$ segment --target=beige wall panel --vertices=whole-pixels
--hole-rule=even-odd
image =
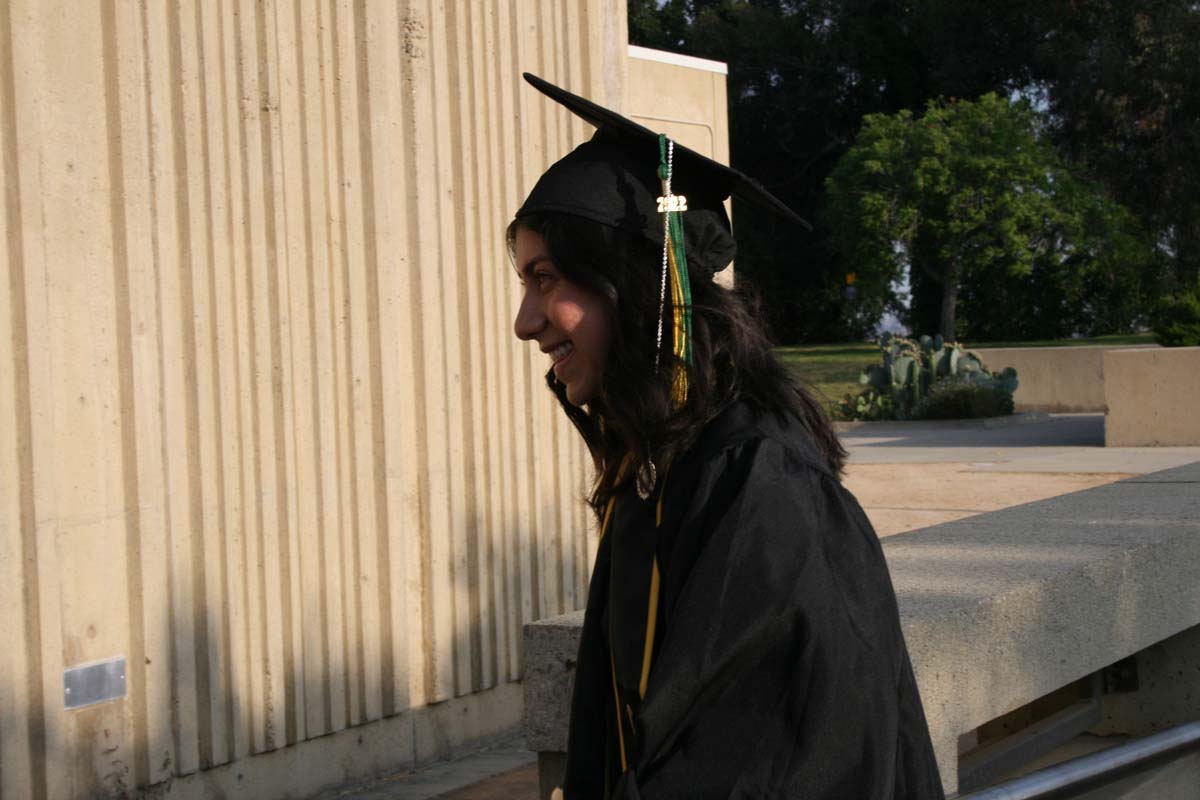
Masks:
[[[335,354],[343,377],[338,386],[337,402],[340,412],[338,439],[341,556],[346,620],[342,643],[346,661],[347,723],[354,726],[379,717],[378,616],[374,615],[369,625],[363,627],[363,563],[360,542],[365,532],[357,509],[362,506],[368,519],[373,515],[373,500],[368,479],[365,494],[360,491],[359,458],[370,464],[371,432],[360,423],[369,420],[369,394],[356,393],[355,385],[370,381],[365,325],[354,326],[355,321],[367,322],[360,281],[352,285],[352,278],[360,275],[350,254],[362,252],[361,212],[354,193],[343,190],[360,184],[360,173],[346,155],[348,138],[357,141],[356,116],[346,114],[347,102],[354,108],[354,24],[349,2],[322,5],[324,82],[325,154],[328,165],[325,189],[330,199],[330,240],[331,282],[335,289],[334,322],[337,333]],[[371,711],[367,709],[367,671],[372,674]],[[353,291],[359,298],[357,314],[352,303]],[[374,529],[370,523],[370,547],[375,545]],[[355,354],[356,341],[361,355]],[[367,639],[376,645],[368,648]]]
[[[44,782],[44,772],[34,760],[30,737],[31,725],[37,724],[31,716],[33,701],[41,690],[31,686],[30,676],[36,672],[36,637],[31,648],[28,620],[37,620],[36,601],[30,604],[30,576],[26,575],[28,562],[36,563],[36,555],[26,555],[31,544],[27,532],[33,529],[26,498],[28,491],[28,469],[21,456],[28,448],[22,441],[22,435],[27,433],[28,395],[24,361],[25,340],[11,334],[22,327],[22,300],[9,291],[0,292],[0,373],[10,378],[0,385],[0,517],[0,605],[5,611],[0,621],[0,636],[7,645],[0,654],[0,729],[0,774],[6,788],[16,796],[35,796],[34,786]],[[0,251],[0,267],[6,277],[12,277],[9,254]],[[0,232],[8,233],[3,226],[4,218],[0,216]],[[0,177],[9,178],[7,170]]]
[[[219,401],[222,434],[219,445],[224,535],[224,597],[228,615],[226,724],[230,727],[229,758],[237,760],[252,752],[252,716],[256,706],[251,678],[249,593],[247,547],[251,529],[246,516],[255,504],[247,501],[246,464],[248,421],[242,387],[247,375],[248,342],[240,309],[245,304],[240,277],[248,273],[242,235],[245,228],[245,209],[240,186],[242,152],[236,123],[239,118],[233,20],[225,13],[223,0],[202,5],[204,64],[210,65],[207,98],[212,168],[210,184],[215,252],[213,291],[216,302],[217,367],[220,388]]]
[[[511,382],[499,369],[501,343],[496,335],[476,344],[480,358],[477,414],[481,422],[476,430],[480,446],[478,466],[486,481],[477,497],[476,517],[481,534],[478,545],[478,600],[476,604],[479,619],[481,658],[480,688],[490,688],[507,680],[507,644],[504,632],[503,560],[503,491],[499,437],[488,433],[503,430],[500,413],[501,381]],[[478,113],[490,123],[483,129],[473,126],[470,147],[477,155],[473,190],[483,218],[494,220],[505,216],[497,193],[501,167],[497,144],[497,109],[488,77],[497,56],[492,29],[496,8],[483,4],[471,4],[469,48],[472,54],[469,113]],[[501,231],[484,230],[476,239],[472,256],[476,280],[480,287],[477,320],[483,330],[500,331],[506,326],[498,295],[501,280],[507,276],[495,262],[495,254],[503,241]]]
[[[630,47],[627,109],[630,116],[648,128],[666,134],[682,145],[725,164],[729,163],[728,125],[725,64],[636,47]],[[719,272],[715,279],[726,286],[733,283],[733,267]],[[726,211],[732,217],[731,201],[725,200]]]
[[[698,59],[688,59],[682,63],[666,63],[639,56],[640,48],[634,48],[628,61],[629,81],[628,109],[630,116],[653,130],[664,132],[681,144],[724,163],[729,161],[726,89],[726,77],[724,72],[686,65],[688,61],[717,66],[717,62],[703,62]]]
[[[110,181],[120,199],[113,200],[114,256],[119,347],[125,504],[131,517],[126,532],[130,650],[127,662],[134,757],[131,783],[141,785],[167,779],[172,761],[170,625],[167,607],[159,599],[168,596],[167,532],[164,511],[165,490],[160,397],[162,384],[159,357],[160,328],[156,311],[157,261],[152,216],[145,212],[155,204],[145,72],[144,19],[137,6],[126,4],[104,10],[104,63],[108,125]]]
[[[311,635],[305,633],[306,619],[316,611],[312,602],[305,604],[305,596],[318,588],[302,574],[302,563],[311,570],[311,553],[316,543],[308,542],[309,559],[302,559],[301,540],[316,535],[310,523],[302,529],[302,515],[318,487],[310,483],[300,487],[298,469],[310,470],[311,462],[301,460],[301,448],[311,454],[310,440],[298,441],[298,431],[310,428],[312,415],[298,420],[294,334],[293,329],[304,324],[304,317],[295,317],[293,284],[306,274],[303,254],[296,240],[304,231],[295,221],[298,173],[293,153],[296,115],[294,49],[287,34],[292,20],[288,5],[267,0],[258,7],[262,89],[260,100],[265,130],[264,150],[271,172],[266,188],[273,217],[269,222],[271,234],[270,294],[277,376],[275,419],[281,507],[286,514],[279,532],[280,591],[284,633],[285,735],[279,744],[290,744],[307,739],[311,714],[321,711],[319,689],[310,688],[307,677],[314,669],[308,660]]]
[[[340,38],[341,29],[347,25],[354,30],[347,3],[340,8],[331,2],[321,7],[323,55],[324,116],[327,133],[325,137],[326,186],[330,207],[330,280],[335,296],[332,309],[335,332],[335,357],[342,379],[338,382],[336,400],[339,411],[337,436],[339,503],[339,538],[344,624],[341,647],[344,651],[346,696],[346,725],[359,725],[365,721],[365,680],[361,618],[361,589],[358,544],[361,532],[357,523],[357,505],[361,502],[357,488],[356,466],[358,454],[354,445],[356,413],[354,407],[353,386],[357,373],[353,356],[349,279],[351,268],[347,242],[348,230],[346,194],[347,178],[344,153],[345,132],[355,130],[342,116],[343,94],[354,85],[343,80],[344,68]],[[360,236],[354,252],[362,252]]]
[[[162,511],[165,527],[168,585],[167,597],[154,598],[168,607],[170,636],[171,702],[177,709],[171,724],[172,742],[170,757],[155,765],[169,774],[186,774],[198,768],[199,760],[196,652],[194,634],[195,614],[192,565],[193,501],[191,458],[194,442],[187,366],[191,355],[186,336],[191,324],[191,312],[184,302],[182,278],[189,268],[184,262],[191,258],[185,225],[187,169],[182,147],[181,108],[179,85],[178,14],[167,4],[147,4],[142,11],[145,32],[148,132],[151,197],[147,212],[152,222],[151,241],[155,262],[155,315],[159,323],[158,341],[160,429],[164,491]]]
[[[411,169],[421,190],[409,198],[409,225],[405,242],[416,290],[413,308],[416,326],[408,350],[400,357],[414,359],[418,383],[417,414],[411,422],[418,430],[421,529],[432,534],[413,540],[421,543],[416,562],[420,577],[415,589],[420,603],[421,627],[410,635],[408,647],[421,658],[416,666],[423,674],[422,694],[410,699],[415,706],[450,695],[453,678],[452,652],[453,612],[449,581],[450,559],[450,494],[449,435],[444,414],[447,401],[441,342],[441,298],[443,290],[438,272],[441,261],[441,196],[444,192],[440,173],[437,137],[433,117],[436,90],[433,85],[432,52],[439,47],[432,39],[428,0],[414,0],[399,22],[408,39],[401,66],[408,78],[408,97],[400,113],[411,120],[412,137],[407,143]],[[411,593],[404,600],[409,604],[415,599]]]
[[[20,178],[29,380],[33,410],[27,435],[32,447],[33,500],[38,559],[25,568],[38,570],[39,619],[25,622],[41,626],[45,749],[50,763],[71,768],[46,769],[44,793],[51,798],[74,796],[94,782],[125,786],[131,757],[124,701],[62,715],[62,669],[127,651],[123,489],[120,448],[114,284],[111,259],[113,249],[105,139],[102,134],[105,116],[100,17],[73,19],[60,8],[18,5],[12,8],[13,21],[22,31],[13,37],[13,59],[17,73],[15,105],[19,162],[30,167]],[[114,733],[108,744],[99,741],[106,729]],[[54,53],[71,53],[71,59],[55,59]]]
[[[309,248],[311,233],[308,215],[309,191],[301,81],[303,61],[297,38],[298,3],[279,2],[274,5],[275,62],[278,72],[279,161],[281,165],[277,201],[283,212],[281,275],[281,299],[288,317],[284,362],[285,413],[292,452],[288,457],[289,493],[294,499],[295,524],[290,532],[293,560],[293,619],[296,625],[297,735],[298,740],[329,732],[329,713],[326,674],[325,629],[322,602],[322,539],[319,423],[320,415],[313,365],[317,358],[311,307],[312,254]]]
[[[619,107],[626,66],[623,0],[489,2],[333,0],[310,4],[238,0],[104,1],[96,5],[18,0],[0,5],[0,148],[4,189],[0,219],[0,631],[0,797],[106,797],[154,785],[164,798],[253,789],[254,797],[280,797],[449,754],[518,722],[521,624],[582,605],[596,530],[580,501],[590,472],[585,451],[544,386],[545,358],[510,332],[519,290],[502,242],[504,227],[539,173],[591,132],[519,80],[525,69]],[[126,658],[127,695],[84,709],[64,709],[63,669],[110,657]]]
[[[329,181],[335,180],[336,164],[329,151],[336,141],[327,111],[326,97],[334,82],[329,61],[328,22],[318,19],[316,4],[302,7],[301,39],[308,43],[303,52],[304,78],[308,124],[306,162],[310,170],[311,215],[307,224],[312,234],[313,266],[314,322],[319,334],[315,378],[320,415],[320,449],[323,546],[322,551],[325,628],[324,648],[330,663],[325,681],[330,695],[330,731],[346,728],[348,715],[348,661],[345,636],[347,621],[342,542],[344,529],[339,498],[346,493],[340,479],[343,454],[338,444],[345,411],[338,395],[346,379],[338,344],[344,336],[344,312],[339,308],[343,296],[334,270],[338,263],[331,246],[336,234],[337,217],[333,196],[328,193]]]
[[[202,45],[206,34],[200,2],[179,4],[180,63],[186,158],[188,167],[187,200],[191,255],[185,282],[191,297],[191,323],[192,361],[196,447],[193,452],[198,462],[198,509],[194,509],[198,535],[193,539],[193,568],[196,579],[197,661],[200,713],[200,757],[202,766],[226,763],[230,758],[229,724],[228,605],[225,595],[224,526],[224,475],[221,446],[224,435],[220,398],[224,376],[219,368],[217,309],[222,302],[214,290],[222,243],[218,236],[218,210],[214,205],[213,181],[218,180],[222,166],[213,156],[212,118],[209,113],[209,97],[215,88]]]
[[[459,331],[462,316],[469,312],[467,278],[462,268],[440,270],[441,308],[438,338],[425,344],[443,360],[445,425],[448,435],[447,482],[450,510],[449,525],[442,537],[446,540],[445,565],[435,565],[430,578],[435,583],[446,581],[442,596],[449,598],[450,633],[435,648],[441,657],[452,664],[451,677],[430,700],[441,700],[470,690],[470,651],[469,582],[467,551],[469,516],[469,435],[471,410],[466,386],[471,380],[467,358],[471,343],[462,339]],[[457,48],[454,34],[464,26],[459,12],[464,3],[454,0],[432,0],[427,4],[432,82],[432,126],[428,129],[436,140],[436,178],[439,188],[436,198],[440,263],[466,265],[463,246],[470,232],[460,227],[467,202],[462,180],[462,162],[472,156],[463,149],[462,131],[468,123],[455,108],[463,90],[460,66],[466,54]]]
[[[247,270],[241,281],[245,298],[244,333],[250,360],[244,403],[249,406],[250,434],[244,445],[250,458],[246,486],[254,523],[249,554],[257,554],[251,581],[250,615],[256,626],[251,633],[252,681],[259,704],[251,712],[255,719],[254,752],[260,752],[284,745],[288,738],[290,714],[290,620],[285,592],[288,570],[286,535],[289,517],[283,465],[282,384],[275,219],[270,87],[265,58],[265,12],[260,8],[253,13],[244,12],[237,16],[235,48],[238,70],[238,124],[242,155],[241,189],[247,214],[247,229],[244,236]]]
[[[499,539],[503,604],[498,610],[508,655],[505,678],[515,680],[520,672],[520,624],[531,602],[522,554],[529,523],[529,508],[525,483],[517,474],[524,443],[518,420],[523,411],[520,348],[514,336],[497,337],[501,382],[497,389],[499,396],[500,444],[501,518],[509,521],[496,532]],[[494,187],[501,225],[505,226],[521,200],[520,193],[525,187],[518,173],[519,125],[517,115],[519,88],[512,80],[518,61],[514,41],[515,18],[509,5],[501,3],[493,7],[492,32],[494,44],[494,59],[488,59],[493,71],[489,91],[495,102],[494,128],[489,139],[496,143],[496,175]],[[503,322],[506,332],[518,298],[516,281],[506,258],[497,267],[501,273],[495,298],[498,319]]]
[[[487,617],[488,608],[489,540],[488,499],[495,489],[490,474],[485,441],[489,423],[486,396],[492,385],[488,369],[489,351],[493,342],[478,340],[471,334],[476,330],[496,330],[484,316],[485,294],[490,283],[485,277],[494,248],[481,249],[489,233],[467,223],[470,219],[493,217],[480,176],[486,166],[487,152],[480,139],[478,126],[471,125],[461,128],[459,144],[461,154],[461,201],[457,207],[466,234],[461,243],[459,261],[465,265],[467,300],[466,313],[459,313],[459,331],[464,343],[463,354],[469,405],[469,485],[475,489],[465,493],[468,502],[467,551],[470,670],[468,686],[472,692],[492,686],[494,648]],[[471,119],[484,102],[477,92],[478,62],[484,55],[476,35],[480,27],[478,3],[461,3],[449,18],[455,49],[464,55],[458,69],[457,113],[461,119]]]
[[[1103,353],[1104,388],[1107,411],[1105,419],[1105,445],[1111,447],[1200,446],[1200,416],[1196,412],[1196,398],[1200,390],[1200,347],[1186,347],[1130,349],[1109,349]]]
[[[535,618],[555,615],[559,607],[559,578],[557,571],[548,567],[557,562],[556,519],[558,511],[554,504],[537,503],[532,534],[535,561],[537,601],[534,606]],[[551,162],[571,148],[565,142],[558,146],[558,131],[566,125],[569,114],[563,113],[539,94],[524,88],[525,109],[522,122],[529,134],[527,152],[535,161],[526,161],[526,174],[535,179],[540,165]],[[554,486],[553,436],[556,423],[560,416],[547,392],[535,382],[536,391],[527,407],[531,446],[529,475],[534,487]],[[552,0],[537,0],[533,12],[536,25],[523,27],[528,34],[518,46],[518,52],[529,55],[534,64],[533,71],[553,82],[562,81],[555,66],[553,11],[555,4]],[[545,357],[527,344],[523,349],[532,379],[539,381],[546,370]]]
[[[410,80],[401,68],[406,64],[394,42],[404,41],[404,27],[396,6],[385,4],[368,18],[355,6],[355,38],[366,51],[358,64],[357,91],[366,127],[360,130],[365,242],[365,280],[377,293],[370,306],[374,326],[370,346],[380,362],[372,399],[373,414],[378,414],[374,454],[380,574],[381,653],[383,658],[382,703],[385,716],[421,704],[424,693],[424,672],[420,646],[423,614],[420,603],[421,504],[422,490],[417,421],[419,389],[414,354],[419,317],[416,260],[405,246],[414,227],[409,192],[387,192],[390,186],[404,186],[403,176],[415,169],[410,116],[401,113]]]
[[[33,507],[32,463],[29,437],[31,430],[29,352],[21,197],[22,171],[18,155],[13,31],[10,4],[0,4],[0,184],[4,193],[0,200],[0,425],[0,610],[0,635],[7,646],[0,650],[0,747],[0,793],[22,798],[45,795],[45,759],[34,745],[43,728],[41,655],[37,577],[37,546]]]

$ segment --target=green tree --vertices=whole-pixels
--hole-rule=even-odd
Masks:
[[[975,99],[986,93],[1034,97],[1050,127],[1052,141],[1076,174],[1090,176],[1135,216],[1121,224],[1144,227],[1180,288],[1192,285],[1200,266],[1200,138],[1196,134],[1200,107],[1200,6],[1193,0],[996,2],[967,0],[629,0],[629,33],[633,43],[727,61],[732,164],[764,180],[766,187],[818,226],[811,234],[795,231],[765,216],[734,211],[740,270],[765,289],[768,315],[783,341],[830,340],[860,334],[871,309],[847,301],[842,291],[844,276],[855,269],[832,242],[833,233],[824,222],[825,179],[856,137],[865,115],[910,110],[918,114],[932,97]],[[1116,268],[1109,281],[1101,269],[1070,269],[1050,261],[1035,264],[1027,275],[992,280],[1012,298],[1061,296],[1062,307],[1079,310],[1022,322],[1024,327],[1080,320],[1072,330],[1092,330],[1112,307],[1115,325],[1146,314],[1155,298],[1144,280],[1139,294],[1127,292],[1130,271]],[[918,269],[912,276],[912,314],[938,318],[942,287]],[[1001,321],[979,315],[991,288],[966,281],[961,312],[972,325]]]
[[[869,311],[845,296],[845,275],[853,270],[831,244],[829,229],[822,224],[826,177],[855,136],[865,114],[921,108],[929,98],[941,95],[967,97],[1004,85],[1025,85],[1029,50],[1036,41],[1022,26],[1029,15],[1014,7],[977,0],[930,0],[905,4],[867,0],[629,0],[630,42],[728,62],[731,164],[762,180],[768,189],[817,226],[811,233],[734,204],[734,231],[738,241],[738,271],[763,290],[768,320],[781,341],[844,340],[869,334]]]
[[[1033,24],[1041,31],[1029,74],[1047,104],[1054,140],[1065,157],[1100,179],[1114,198],[1134,211],[1142,219],[1169,260],[1176,285],[1187,288],[1200,278],[1200,138],[1200,4],[1192,0],[1097,0],[1088,3],[1056,0],[1038,5]]]
[[[1070,308],[1079,316],[1096,274],[1141,275],[1138,269],[1150,261],[1148,245],[1128,212],[1103,197],[1096,187],[1072,176],[1046,139],[1038,134],[1037,117],[1025,103],[1012,103],[989,92],[976,101],[930,102],[920,118],[910,112],[868,115],[856,143],[846,152],[827,180],[828,198],[827,222],[835,249],[854,267],[863,297],[862,314],[876,315],[886,307],[905,313],[892,287],[909,275],[913,283],[932,282],[939,286],[938,329],[946,340],[988,338],[1032,308],[1036,316],[1061,320]],[[960,293],[969,301],[972,316],[960,317]]]

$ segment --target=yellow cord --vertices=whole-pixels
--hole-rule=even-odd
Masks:
[[[651,664],[657,613],[657,601],[660,583],[660,574],[656,558],[652,566],[652,570],[646,629],[641,677],[639,684],[639,696],[644,700],[646,692]]]
[[[671,277],[673,336],[673,351],[680,364],[677,366],[672,385],[672,400],[676,407],[681,407],[686,401],[688,389],[687,369],[682,365],[687,349],[687,332],[684,325],[684,298],[678,265],[673,248],[668,248],[667,252]]]
[[[619,739],[621,763],[623,773],[628,771],[628,767],[623,734],[623,724],[621,718],[621,710],[618,690],[616,680],[615,662],[613,659],[612,651],[610,645],[610,663],[612,668],[611,672],[613,682],[614,698]]]
[[[642,666],[639,684],[639,697],[644,700],[647,688],[649,673],[652,661],[654,640],[656,630],[658,598],[661,580],[659,567],[655,556],[652,566]],[[619,741],[622,772],[629,771],[623,733],[620,698],[616,676],[615,660],[610,643],[610,664]],[[615,504],[615,497],[611,497],[607,504],[600,535],[601,542],[607,532]],[[656,528],[661,528],[665,493],[665,476],[656,506]]]
[[[608,500],[605,512],[600,533],[599,540],[602,542],[608,529],[610,520],[612,515],[615,503],[615,495]]]

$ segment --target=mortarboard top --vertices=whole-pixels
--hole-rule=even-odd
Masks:
[[[525,72],[524,77],[528,83],[598,129],[594,137],[551,166],[541,177],[515,216],[546,212],[568,213],[617,228],[659,244],[663,243],[663,220],[656,201],[662,193],[659,175],[659,134],[613,111]],[[687,197],[687,211],[683,213],[688,265],[710,273],[720,270],[732,260],[735,249],[723,203],[731,194],[807,227],[811,226],[749,176],[675,143],[672,173],[672,192]]]

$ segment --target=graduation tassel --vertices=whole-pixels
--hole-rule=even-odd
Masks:
[[[684,233],[682,213],[687,210],[687,197],[673,194],[671,188],[674,142],[661,133],[659,137],[660,154],[659,177],[662,182],[663,196],[658,197],[658,211],[663,214],[664,244],[660,285],[660,301],[655,350],[655,375],[660,365],[667,288],[670,283],[672,311],[672,335],[674,360],[671,390],[672,408],[679,409],[686,403],[688,392],[687,366],[692,365],[691,308],[691,296],[684,245]],[[639,496],[644,500],[650,497],[657,482],[657,469],[649,453],[636,474],[636,487]]]
[[[673,164],[673,141],[661,133],[659,137],[660,153],[659,175],[663,186],[663,196],[658,198],[658,211],[664,214],[664,244],[662,289],[660,297],[659,332],[659,350],[663,323],[666,285],[669,279],[671,289],[672,311],[673,352],[677,360],[672,382],[672,403],[677,409],[686,403],[688,388],[687,366],[692,365],[692,346],[691,325],[692,317],[690,283],[687,268],[682,213],[688,209],[686,196],[673,194],[671,187]],[[659,355],[656,350],[656,368]]]

